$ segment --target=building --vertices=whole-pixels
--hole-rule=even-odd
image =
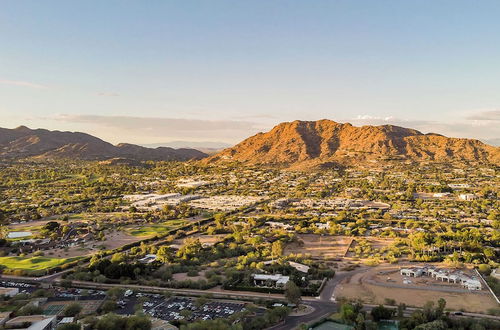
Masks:
[[[472,201],[478,199],[478,197],[474,194],[460,194],[459,196],[460,200],[468,201]]]
[[[279,228],[287,230],[292,230],[294,227],[291,225],[279,222],[270,221],[266,221],[265,224],[273,228]]]
[[[4,287],[0,287],[0,295],[4,295],[7,296],[12,297],[18,294],[19,292],[19,288]]]
[[[330,228],[330,222],[326,222],[328,223],[315,223],[315,226],[319,229],[324,229],[326,230]]]
[[[261,287],[265,287],[284,288],[284,287],[289,281],[289,276],[284,276],[281,274],[268,275],[266,274],[253,274],[252,276],[254,280],[254,285],[257,286]]]
[[[56,324],[56,316],[34,315],[28,316],[22,316],[16,317],[10,320],[5,323],[6,328],[14,328],[17,330],[50,330],[55,328]]]
[[[490,275],[493,277],[497,279],[500,279],[500,268],[497,268],[493,270]]]
[[[154,254],[148,254],[142,258],[138,259],[139,262],[142,263],[148,264],[154,262],[156,260],[157,256]]]
[[[428,276],[440,281],[445,282],[457,284],[461,285],[469,290],[482,290],[482,283],[478,278],[474,276],[470,276],[459,270],[453,270],[441,268],[437,268],[432,266],[425,266],[423,267],[401,268],[399,273],[403,276],[414,277]]]

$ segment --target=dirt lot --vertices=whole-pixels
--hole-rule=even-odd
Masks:
[[[204,275],[205,273],[205,271],[200,271],[198,276],[188,276],[187,273],[176,273],[171,276],[173,276],[173,280],[178,281],[190,280],[195,281],[203,279],[206,279]]]
[[[83,247],[79,245],[71,247],[64,249],[60,248],[43,251],[46,256],[64,258],[68,258],[73,257],[90,255],[100,251],[99,247],[103,246],[107,249],[114,249],[123,245],[138,241],[144,238],[129,235],[122,231],[114,231],[111,233],[106,233],[106,239],[103,241],[94,241],[86,242]]]
[[[226,236],[225,234],[207,235],[196,234],[189,237],[192,238],[199,239],[200,243],[204,245],[212,245],[220,241]],[[173,241],[172,240],[172,244],[176,245],[180,246],[179,247],[183,245],[186,238],[181,238],[183,239],[177,239]]]
[[[102,245],[103,245],[108,249],[114,249],[124,245],[127,244],[142,240],[143,238],[130,235],[123,231],[114,231],[110,234],[106,233],[105,241],[102,241]],[[97,244],[101,244],[101,241],[98,241]]]
[[[306,253],[311,254],[312,257],[331,258],[336,258],[343,257],[347,251],[353,239],[353,238],[345,236],[334,236],[310,234],[299,234],[298,237],[304,244],[298,244],[296,243],[288,244],[285,249],[285,254],[295,253],[293,254],[302,253]]]
[[[382,265],[376,267],[370,268],[365,272],[359,273],[341,282],[336,288],[334,293],[335,297],[358,298],[367,303],[375,304],[384,303],[386,299],[393,299],[398,303],[402,302],[410,306],[421,307],[428,301],[432,301],[436,302],[439,298],[445,298],[448,309],[483,313],[492,308],[498,308],[498,305],[492,296],[485,289],[478,292],[447,292],[439,290],[441,286],[446,289],[454,289],[461,290],[461,286],[439,282],[427,277],[411,278],[412,282],[411,288],[404,288],[401,275],[397,272],[386,273],[380,274],[380,272],[386,272],[390,270],[398,270],[401,265],[396,266],[392,265]],[[390,287],[384,286],[384,283],[389,283],[396,286],[401,285],[401,287]],[[418,288],[413,288],[415,284]]]
[[[369,244],[372,248],[373,249],[381,249],[386,247],[390,245],[394,242],[394,238],[390,238],[368,237],[364,237],[362,238],[358,238],[354,239],[353,243],[352,243],[350,251],[347,253],[346,257],[353,257],[357,254],[354,253],[354,249],[359,245],[359,243],[363,241]]]

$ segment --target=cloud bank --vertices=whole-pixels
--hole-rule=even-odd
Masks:
[[[45,117],[42,119],[73,124],[77,124],[87,130],[114,141],[141,143],[164,142],[165,139],[180,138],[192,140],[221,140],[233,143],[254,134],[262,128],[256,123],[251,121],[235,120],[214,120],[192,119],[157,117],[121,116],[64,114],[61,114],[49,117]]]
[[[47,89],[48,87],[44,85],[39,84],[26,81],[20,81],[12,80],[0,79],[0,84],[15,86],[26,87],[36,89]]]

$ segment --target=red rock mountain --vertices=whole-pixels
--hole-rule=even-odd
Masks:
[[[418,161],[449,161],[462,160],[500,164],[500,148],[487,145],[475,139],[451,138],[436,134],[423,134],[417,130],[390,125],[356,127],[348,123],[342,124],[327,119],[317,121],[298,121],[281,123],[268,132],[256,134],[233,147],[227,149],[203,161],[212,163],[217,162],[237,161],[249,164],[267,164],[279,165],[287,167],[324,165],[330,163],[351,163],[370,160],[407,159]]]
[[[115,146],[109,143],[88,134],[76,132],[71,132],[51,131],[43,129],[30,129],[24,126],[21,126],[15,129],[10,129],[0,128],[0,158],[24,158],[28,157],[47,158],[72,158],[90,160],[101,160],[113,158],[126,158],[138,160],[176,160],[183,161],[193,159],[200,159],[206,157],[207,155],[195,149],[176,149],[163,147],[155,148],[147,148],[140,146],[129,144],[119,144]]]

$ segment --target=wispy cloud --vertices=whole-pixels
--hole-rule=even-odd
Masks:
[[[484,110],[486,111],[481,111],[474,114],[472,114],[466,117],[466,119],[473,120],[477,120],[496,121],[500,121],[500,110]]]
[[[97,94],[99,95],[97,96],[112,97],[116,97],[120,95],[118,93],[110,92],[101,92]]]
[[[237,142],[242,139],[259,132],[259,124],[249,121],[227,120],[213,120],[155,117],[126,116],[118,115],[112,116],[98,115],[60,114],[40,119],[64,122],[72,125],[77,124],[86,131],[99,132],[100,136],[108,136],[113,135],[113,140],[130,141],[162,141],[173,138],[177,139],[181,138],[200,139],[220,139],[226,142]]]
[[[486,111],[477,113],[464,117],[458,117],[451,121],[447,122],[431,120],[420,120],[404,119],[393,117],[388,117],[364,115],[359,115],[353,118],[344,121],[349,122],[355,125],[384,125],[389,124],[416,129],[424,133],[437,133],[450,137],[473,138],[482,140],[487,143],[492,144],[497,144],[497,139],[500,135],[500,128],[498,124],[498,111]]]
[[[26,81],[8,80],[4,79],[0,79],[0,84],[15,86],[25,87],[37,89],[45,89],[49,88],[47,86],[31,82]]]

